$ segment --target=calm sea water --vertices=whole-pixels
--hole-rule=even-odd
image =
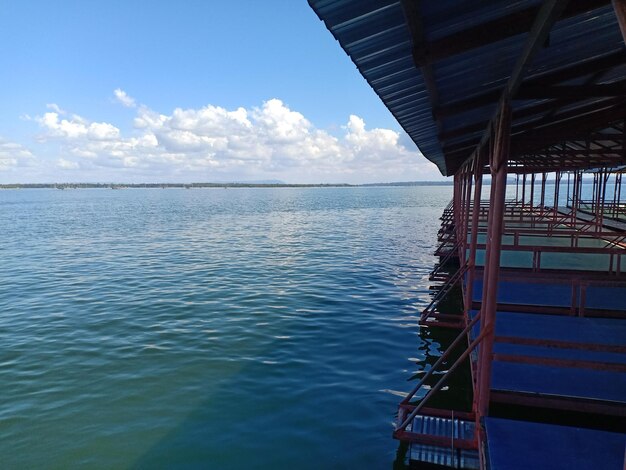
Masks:
[[[376,188],[149,190],[21,190],[0,192],[1,257],[0,290],[0,468],[295,468],[391,468],[400,446],[390,436],[399,395],[412,387],[409,380],[438,349],[438,342],[419,339],[416,316],[429,300],[428,279],[442,209],[451,197],[451,187]]]

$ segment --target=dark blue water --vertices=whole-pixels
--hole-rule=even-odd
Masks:
[[[419,363],[438,345],[420,342],[415,316],[428,301],[428,272],[432,266],[439,215],[451,196],[451,187],[418,187],[410,188],[378,188],[147,190],[8,190],[0,192],[1,261],[0,288],[0,468],[64,468],[79,466],[94,468],[391,468],[399,445],[390,437],[399,394],[412,386],[407,380],[423,366]]]

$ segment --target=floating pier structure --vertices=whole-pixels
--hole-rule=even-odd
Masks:
[[[626,192],[621,181],[626,168],[626,0],[492,0],[309,0],[310,5],[424,156],[437,165],[443,175],[454,177],[453,199],[442,215],[436,254],[441,259],[429,276],[439,287],[419,319],[423,329],[456,329],[456,338],[400,402],[394,437],[409,443],[408,462],[418,466],[429,464],[458,468],[505,469],[623,469],[626,461]],[[459,369],[470,365],[471,410],[437,405],[435,398]],[[459,311],[443,311],[441,301],[452,294],[463,297]]]

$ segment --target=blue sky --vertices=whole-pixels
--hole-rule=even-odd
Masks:
[[[5,2],[0,22],[1,86],[0,141],[0,182],[107,181],[133,182],[152,181],[217,181],[275,179],[291,182],[360,182],[440,179],[437,170],[423,158],[304,0],[143,2],[131,1],[51,1]]]

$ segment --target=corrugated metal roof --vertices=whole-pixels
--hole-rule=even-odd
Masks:
[[[400,1],[395,0],[330,0],[310,0],[310,4],[353,61],[361,73],[425,156],[435,163],[444,174],[445,162],[437,137],[437,128],[432,116],[428,94],[422,75],[414,64],[412,54],[412,38],[408,29]]]
[[[308,0],[311,6],[356,65],[361,73],[425,156],[437,165],[444,175],[453,174],[462,162],[468,158],[487,128],[487,122],[493,117],[501,91],[508,80],[528,37],[526,30],[507,32],[503,21],[528,21],[541,4],[541,0],[444,0],[419,2],[419,19],[426,44],[429,71],[432,75],[436,95],[430,92],[422,69],[415,65],[413,54],[414,40],[406,18],[418,2],[383,0]],[[538,52],[525,76],[529,84],[538,77],[549,76],[583,62],[624,51],[624,43],[610,1],[578,0],[551,30],[548,44]],[[570,98],[566,101],[544,97],[530,98],[521,95],[513,104],[513,134],[521,139],[525,132],[534,131],[533,122],[546,129],[546,125],[567,122],[580,106],[581,110],[598,103],[599,109],[611,103],[604,97],[581,97],[577,104]],[[623,58],[598,73],[565,75],[550,84],[583,85],[614,82],[626,79],[626,69]],[[488,22],[504,31],[487,43],[471,44],[481,33],[480,28]],[[462,44],[466,35],[470,43]],[[466,103],[470,97],[475,103]]]

